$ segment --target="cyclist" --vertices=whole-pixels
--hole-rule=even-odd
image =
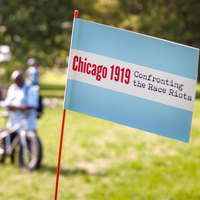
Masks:
[[[26,77],[27,76],[29,81],[30,81],[32,85],[39,85],[39,81],[40,71],[39,63],[37,59],[35,58],[30,58],[30,60],[29,58],[27,62],[28,66],[28,67],[25,73],[26,73]]]
[[[29,85],[29,83],[25,82],[22,71],[17,70],[12,73],[11,78],[11,79],[14,83],[9,87],[5,101],[5,105],[10,112],[11,110],[11,114],[10,119],[7,124],[7,128],[13,127],[15,125],[25,119],[27,120],[27,130],[30,131],[36,131],[37,127],[37,119],[36,115],[35,110],[38,106],[38,102],[39,94],[37,87]],[[18,133],[15,133],[11,135],[11,142],[15,135]],[[13,154],[13,158],[11,155],[11,159],[13,163],[14,156]]]

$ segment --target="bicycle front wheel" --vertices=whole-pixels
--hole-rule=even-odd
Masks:
[[[6,153],[6,147],[5,142],[5,138],[0,138],[0,163],[3,163],[5,159]],[[0,128],[0,133],[3,132],[3,129]]]
[[[39,168],[40,166],[42,155],[42,148],[41,143],[35,132],[30,131],[26,133],[26,137],[25,145],[21,142],[19,150],[19,167],[22,168],[27,171],[32,171]]]

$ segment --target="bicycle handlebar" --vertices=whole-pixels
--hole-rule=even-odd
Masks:
[[[10,111],[2,111],[1,114],[1,116],[6,118],[10,116]]]
[[[1,139],[7,136],[21,128],[22,128],[27,125],[27,120],[23,119],[25,120],[23,120],[19,123],[15,124],[13,127],[9,128],[6,130],[0,133],[0,139]]]

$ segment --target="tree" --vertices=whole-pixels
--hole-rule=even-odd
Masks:
[[[0,0],[0,45],[10,45],[13,59],[8,63],[0,63],[2,65],[7,67],[8,71],[17,68],[26,69],[26,62],[29,57],[37,57],[42,66],[53,67],[55,57],[59,56],[66,67],[66,58],[69,52],[73,18],[74,10],[78,9],[80,18],[134,31],[192,46],[200,48],[200,1],[198,0],[110,0],[50,0],[41,0],[37,1],[33,0],[21,0],[17,1],[13,0]]]
[[[141,15],[141,24],[140,31],[144,33],[170,40],[180,43],[188,45],[199,48],[200,46],[200,36],[199,32],[200,28],[200,1],[196,0],[159,0],[157,1],[150,1],[148,8],[146,10],[145,15]]]
[[[12,70],[21,68],[23,71],[27,67],[26,63],[29,57],[37,57],[42,66],[52,67],[54,63],[54,59],[58,56],[60,57],[65,66],[67,66],[66,59],[69,52],[71,35],[74,10],[79,8],[84,13],[89,13],[89,10],[93,4],[91,0],[84,0],[80,2],[76,0],[51,0],[53,1],[45,0],[36,1],[34,0],[21,0],[17,1],[13,0],[8,1],[6,0],[0,0],[0,45],[10,45],[12,56],[12,61],[5,63],[0,63],[3,66],[7,68],[6,72],[8,78]]]

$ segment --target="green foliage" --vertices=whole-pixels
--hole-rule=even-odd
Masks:
[[[0,63],[0,67],[5,67],[8,74],[16,68],[26,69],[26,62],[29,57],[37,57],[42,67],[53,67],[56,57],[61,57],[61,67],[67,67],[66,58],[69,53],[74,10],[79,9],[79,17],[85,19],[113,26],[154,36],[195,47],[200,48],[200,36],[199,32],[200,28],[200,0],[147,0],[81,0],[52,0],[54,1],[42,0],[38,1],[32,0],[27,1],[23,0],[18,1],[12,0],[0,0],[0,45],[5,44],[11,46],[12,60],[6,63]]]
[[[14,59],[18,59],[21,61],[26,61],[30,56],[34,57],[38,57],[42,65],[52,66],[53,62],[48,60],[53,60],[56,56],[60,55],[60,53],[63,49],[66,50],[67,43],[69,46],[69,40],[71,32],[73,14],[72,10],[73,10],[72,4],[70,0],[66,1],[45,1],[47,0],[37,1],[8,1],[2,0],[0,9],[1,21],[2,26],[6,27],[6,31],[1,33],[0,38],[0,44],[8,44],[11,48]],[[51,54],[51,59],[47,56]],[[65,59],[68,54],[65,55]],[[67,46],[67,51],[69,48]]]
[[[195,0],[187,1],[166,0],[164,1],[160,1],[152,2],[149,6],[145,14],[146,15],[141,15],[141,20],[144,23],[141,23],[141,27],[140,31],[146,34],[148,34],[166,39],[171,40],[175,42],[181,43],[195,47],[200,48],[200,37],[199,33],[200,27],[200,10],[198,9],[200,6],[200,1]]]

